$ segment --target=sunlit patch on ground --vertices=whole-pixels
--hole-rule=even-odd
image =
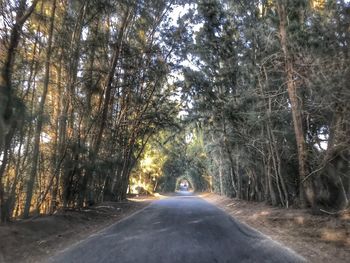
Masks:
[[[341,219],[346,221],[350,221],[350,211],[348,211],[344,212],[341,216]]]
[[[137,195],[139,194],[129,196],[128,199],[129,201],[138,202],[142,202],[151,200],[155,200],[164,198],[166,198],[161,195],[156,193],[152,195]]]
[[[260,218],[265,217],[271,214],[269,213],[271,212],[265,211],[260,211],[262,212],[255,213],[251,216],[249,217],[255,220]]]
[[[321,238],[326,241],[332,242],[336,242],[341,245],[350,245],[350,240],[349,233],[346,232],[328,228],[323,228],[321,231]]]
[[[297,218],[296,216],[294,220],[296,223],[301,225],[305,223],[305,218],[302,216],[297,216]]]
[[[262,216],[266,216],[270,214],[271,213],[267,211],[264,211],[260,212],[261,217]]]
[[[242,211],[238,210],[232,213],[238,215],[242,213]]]

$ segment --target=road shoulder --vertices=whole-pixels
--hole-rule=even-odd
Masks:
[[[13,222],[5,225],[0,225],[0,234],[1,238],[0,247],[0,262],[40,262],[44,261],[50,256],[72,245],[105,228],[118,222],[144,208],[158,198],[150,197],[137,197],[124,202],[105,202],[88,208],[76,210],[62,210],[51,216],[45,216]]]
[[[261,203],[244,201],[207,193],[199,196],[222,209],[235,218],[268,236],[280,243],[292,249],[305,258],[310,262],[324,262],[343,263],[347,262],[350,257],[350,217],[346,215],[341,216],[321,215],[312,215],[310,211],[297,209],[285,209],[273,207]]]

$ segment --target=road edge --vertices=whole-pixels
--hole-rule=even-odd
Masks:
[[[291,248],[287,246],[279,241],[275,240],[270,236],[251,226],[246,223],[246,222],[239,220],[232,215],[227,212],[224,207],[219,206],[219,205],[212,202],[211,202],[202,195],[198,194],[196,196],[209,204],[214,206],[223,212],[233,220],[236,222],[238,222],[246,227],[251,230],[256,232],[260,235],[278,245],[283,248],[287,250],[292,254],[301,259],[300,263],[301,262],[308,262],[307,259],[295,251]]]

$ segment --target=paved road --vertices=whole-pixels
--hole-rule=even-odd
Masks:
[[[73,262],[96,263],[94,262],[143,263],[178,263],[246,262],[303,262],[303,259],[290,250],[281,246],[270,239],[240,223],[218,208],[197,197],[184,195],[157,201],[138,213],[90,237],[84,241],[62,252],[50,260],[50,262],[61,262],[68,263]]]

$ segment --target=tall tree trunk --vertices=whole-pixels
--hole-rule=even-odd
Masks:
[[[69,146],[68,142],[73,138],[73,135],[68,132],[74,130],[74,111],[73,104],[75,93],[75,86],[77,82],[77,75],[79,62],[79,58],[81,53],[81,46],[82,30],[83,28],[87,10],[87,3],[86,1],[81,4],[79,15],[75,24],[73,32],[71,32],[70,44],[70,48],[69,50],[71,54],[67,61],[67,84],[65,90],[65,94],[61,96],[61,110],[59,120],[58,143],[59,158],[60,160],[66,153]],[[73,200],[70,200],[73,186],[71,183],[72,178],[77,170],[77,168],[79,157],[75,152],[69,152],[68,157],[63,162],[63,167],[62,171],[60,166],[58,171],[61,175],[60,180],[62,187],[63,206],[67,207],[69,203],[73,203]],[[69,16],[66,12],[65,16]]]
[[[218,166],[219,170],[219,175],[220,191],[220,195],[224,195],[223,182],[223,170],[222,153],[221,148],[220,146],[219,157],[219,162],[218,160],[219,168]]]
[[[279,18],[279,30],[280,42],[284,57],[285,70],[288,94],[291,105],[292,116],[297,145],[299,169],[299,190],[300,206],[305,207],[308,205],[314,206],[314,192],[310,178],[307,178],[308,172],[307,147],[304,135],[303,127],[302,104],[298,95],[297,86],[295,82],[294,66],[289,50],[288,45],[287,22],[286,4],[284,0],[277,0],[277,7]]]
[[[55,124],[54,145],[54,149],[52,153],[52,167],[51,172],[54,177],[53,181],[51,201],[50,208],[50,215],[55,211],[58,204],[57,195],[58,195],[60,178],[60,174],[61,162],[63,162],[64,156],[63,151],[61,152],[59,148],[59,133],[60,111],[62,106],[60,96],[62,96],[62,56],[59,60],[59,65],[57,71],[57,99],[56,101],[57,105],[52,106],[56,108],[55,110],[56,114],[55,115]],[[61,161],[58,161],[60,157]]]
[[[10,144],[16,127],[12,127],[10,132],[6,134],[4,149],[2,160],[0,168],[0,218],[1,222],[5,222],[9,220],[8,210],[7,205],[5,194],[6,191],[4,185],[3,181],[1,180],[3,176],[5,173],[8,162],[10,157],[9,158]]]
[[[42,129],[44,113],[44,108],[47,95],[48,91],[50,76],[50,67],[52,48],[54,24],[56,7],[56,0],[54,0],[52,4],[49,32],[48,41],[48,46],[46,55],[44,80],[43,87],[43,92],[41,96],[38,113],[38,117],[35,131],[34,136],[34,141],[33,156],[29,178],[27,186],[27,192],[23,216],[26,219],[29,215],[33,193],[34,187],[35,178],[37,174],[37,169],[40,151],[40,137]]]
[[[236,167],[237,185],[237,198],[241,199],[243,198],[242,191],[242,178],[240,172],[239,155],[239,151],[238,144],[236,144],[236,148],[235,150],[236,154],[235,158],[236,163]]]

